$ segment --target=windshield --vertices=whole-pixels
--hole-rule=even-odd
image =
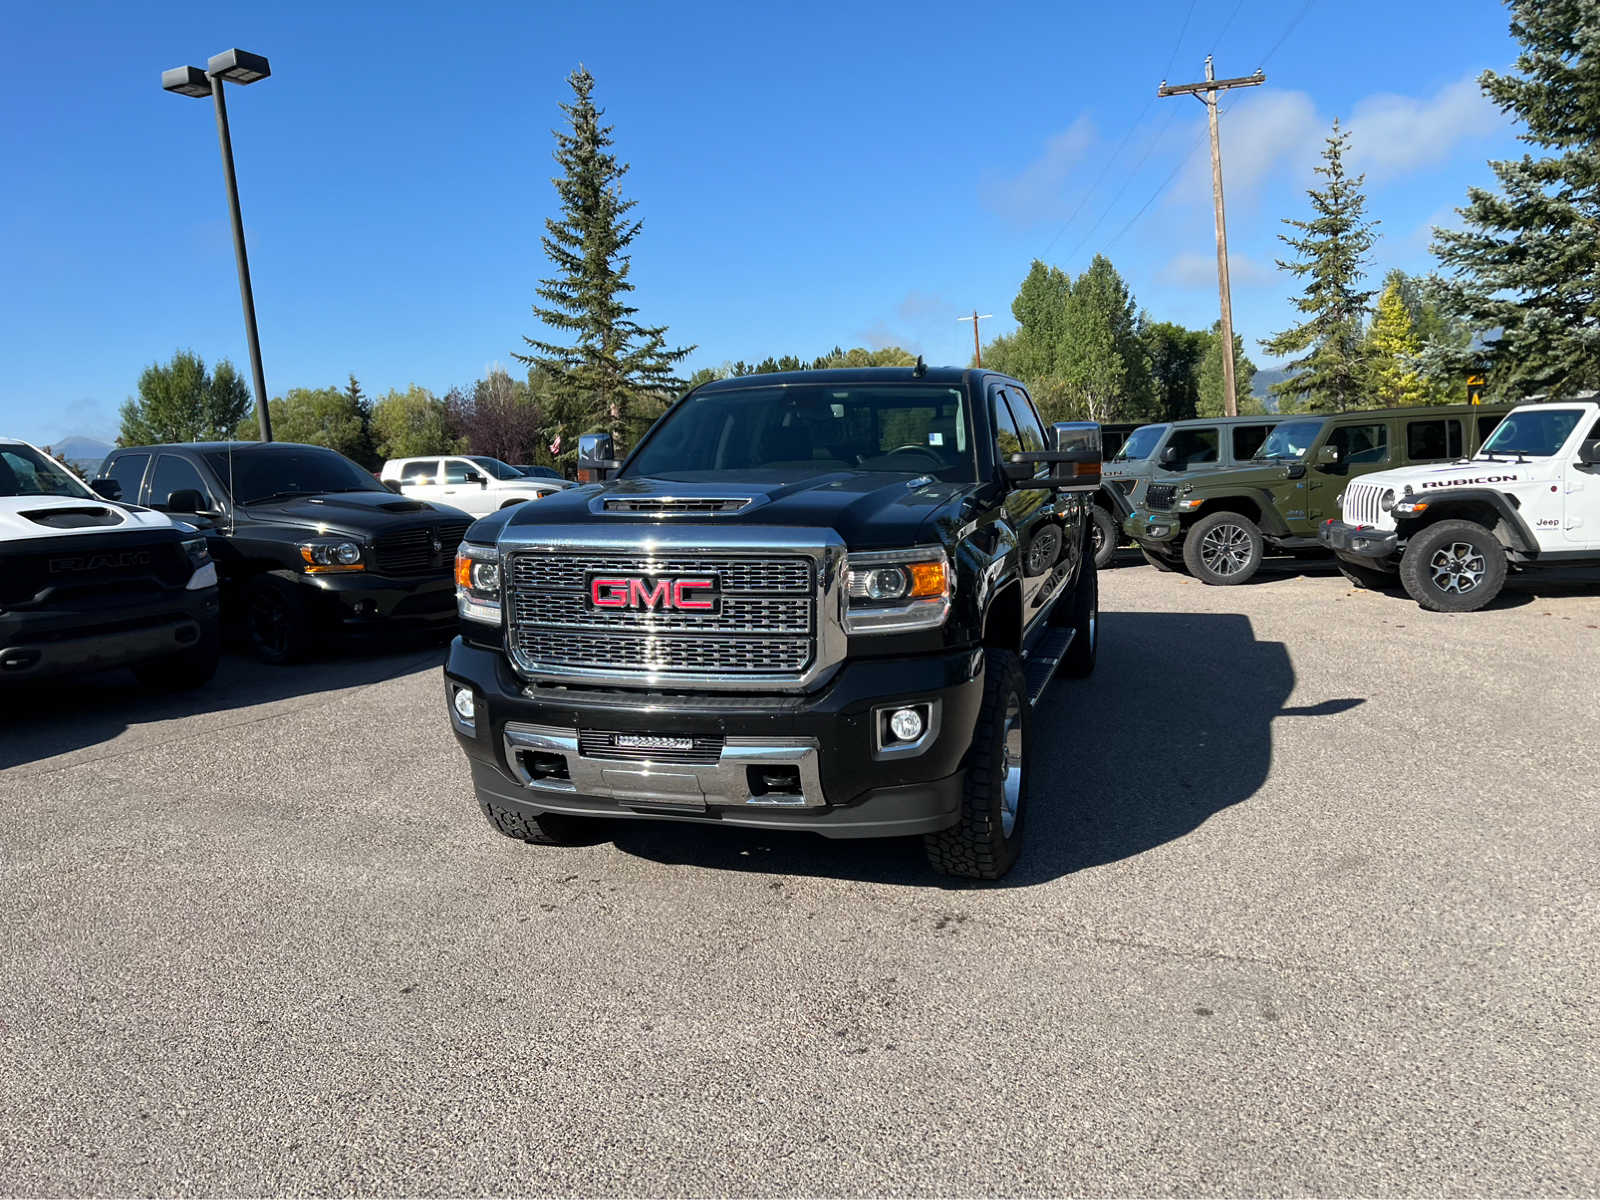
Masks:
[[[1285,421],[1277,426],[1268,437],[1254,456],[1255,460],[1297,460],[1303,458],[1322,430],[1324,422],[1320,420]]]
[[[937,384],[815,384],[753,386],[691,394],[663,417],[623,472],[626,477],[694,479],[723,472],[757,470],[799,478],[829,471],[858,470],[927,475],[952,482],[975,482],[976,472],[968,415],[961,389]]]
[[[351,491],[389,491],[384,486],[350,460],[330,449],[310,446],[277,445],[246,444],[223,450],[206,451],[204,456],[213,473],[230,492],[236,503],[247,504],[269,498]]]
[[[1146,460],[1155,450],[1164,432],[1168,427],[1164,425],[1147,425],[1134,430],[1112,457],[1111,462],[1132,462]]]
[[[1568,409],[1523,409],[1507,414],[1480,450],[1480,454],[1543,457],[1556,455],[1583,416],[1582,410]]]
[[[506,480],[524,478],[524,474],[513,467],[495,458],[484,456],[469,456],[471,461],[481,467],[497,480]]]
[[[0,497],[45,496],[96,500],[100,499],[67,472],[30,446],[18,443],[0,443]]]

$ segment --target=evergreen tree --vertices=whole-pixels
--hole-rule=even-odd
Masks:
[[[1278,268],[1307,281],[1303,294],[1293,302],[1307,319],[1261,343],[1273,355],[1302,355],[1286,364],[1290,376],[1271,388],[1275,394],[1308,409],[1342,409],[1360,406],[1367,374],[1364,363],[1363,321],[1373,293],[1362,288],[1366,258],[1375,240],[1374,221],[1365,220],[1364,175],[1347,176],[1342,161],[1349,135],[1335,122],[1316,173],[1325,179],[1324,186],[1307,190],[1314,214],[1310,221],[1284,220],[1302,236],[1278,235],[1299,256],[1296,262],[1277,261]]]
[[[1419,405],[1427,402],[1429,395],[1427,386],[1414,367],[1421,345],[1411,314],[1405,303],[1399,281],[1391,280],[1381,294],[1368,335],[1367,353],[1371,372],[1370,392],[1373,400],[1380,405],[1394,407]]]
[[[1513,75],[1487,71],[1479,78],[1484,94],[1525,126],[1521,139],[1543,154],[1490,163],[1501,190],[1469,189],[1467,206],[1458,211],[1469,227],[1463,231],[1436,230],[1433,250],[1450,275],[1444,288],[1447,307],[1486,333],[1481,353],[1429,347],[1430,373],[1464,372],[1471,357],[1487,357],[1489,388],[1494,396],[1515,398],[1538,392],[1560,393],[1600,384],[1600,114],[1600,15],[1593,0],[1511,0],[1511,33],[1522,45]]]
[[[694,347],[668,349],[665,326],[645,326],[636,321],[637,308],[629,304],[631,256],[626,252],[642,230],[642,222],[627,216],[637,202],[622,198],[618,184],[629,168],[612,153],[612,127],[599,123],[603,113],[593,102],[594,78],[581,66],[568,77],[575,100],[561,106],[570,123],[570,131],[557,130],[554,156],[563,174],[553,181],[561,201],[561,217],[547,219],[543,248],[557,270],[535,290],[545,304],[535,304],[532,311],[546,327],[571,337],[571,344],[524,337],[531,352],[514,357],[544,372],[550,381],[547,432],[560,438],[563,456],[575,453],[578,434],[593,429],[613,429],[629,441],[642,431],[646,416],[682,386],[673,369]]]
[[[1205,339],[1205,348],[1197,370],[1197,394],[1196,417],[1218,417],[1226,414],[1221,325],[1220,320],[1213,323],[1210,333],[1202,335]],[[1253,381],[1257,368],[1244,352],[1244,338],[1236,333],[1234,337],[1234,366],[1236,411],[1240,416],[1263,412],[1263,407],[1253,392]]]

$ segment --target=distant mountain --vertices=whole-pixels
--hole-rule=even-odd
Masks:
[[[1270,392],[1270,387],[1288,377],[1289,372],[1282,368],[1263,368],[1257,370],[1252,379],[1251,390],[1253,395],[1260,399],[1266,412],[1273,413],[1278,412],[1278,398]]]
[[[62,439],[51,444],[51,448],[57,457],[71,466],[81,469],[90,469],[97,468],[112,448],[111,444],[94,438],[74,435]]]

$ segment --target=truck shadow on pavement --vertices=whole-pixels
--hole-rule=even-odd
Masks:
[[[1182,838],[1216,814],[1253,796],[1268,777],[1272,759],[1272,722],[1278,717],[1306,718],[1333,715],[1365,702],[1351,697],[1286,710],[1296,677],[1285,645],[1256,640],[1249,618],[1232,614],[1109,612],[1102,614],[1102,638],[1095,675],[1084,681],[1059,680],[1047,691],[1031,727],[1036,751],[1025,849],[1009,875],[997,887],[1027,887],[1135,856]],[[614,842],[621,851],[654,861],[712,869],[826,877],[909,886],[971,886],[939,878],[925,865],[919,841],[832,841],[816,836],[662,824],[630,825],[618,831]]]
[[[328,650],[313,660],[286,667],[272,667],[235,651],[225,650],[215,677],[203,687],[187,692],[168,693],[144,688],[127,670],[69,678],[10,691],[0,690],[0,770],[38,762],[111,741],[135,727],[174,722],[170,740],[203,735],[206,730],[230,725],[229,712],[385,681],[444,661],[443,642],[410,640],[355,650]]]

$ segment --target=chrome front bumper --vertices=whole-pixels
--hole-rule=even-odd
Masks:
[[[582,753],[578,730],[507,722],[503,738],[505,761],[516,780],[530,792],[608,799],[626,807],[704,810],[711,806],[807,809],[825,806],[818,764],[819,746],[815,738],[775,738],[727,737],[715,761],[695,763],[595,757]],[[756,786],[760,773],[784,768],[795,768],[797,789],[769,790]],[[535,775],[527,757],[536,753],[545,764],[561,759],[565,775]]]

